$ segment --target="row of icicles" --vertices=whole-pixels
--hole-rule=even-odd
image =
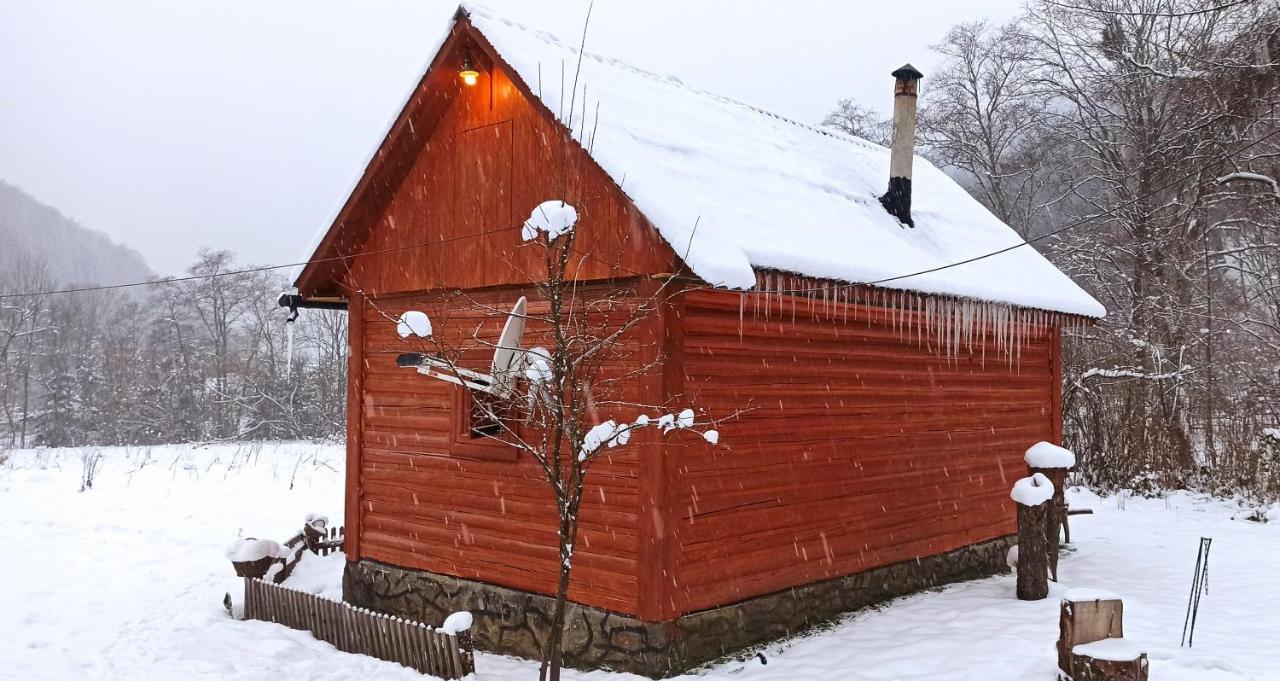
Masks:
[[[847,321],[851,309],[863,305],[870,313],[863,316],[868,324],[888,324],[900,335],[947,357],[957,357],[962,349],[972,355],[977,349],[984,363],[989,342],[994,344],[996,352],[1012,366],[1020,361],[1022,346],[1029,340],[1040,337],[1052,327],[1071,329],[1083,327],[1088,321],[1078,316],[993,302],[860,285],[852,285],[772,271],[758,271],[756,288],[740,293],[740,326],[748,310],[756,317],[790,316],[794,322],[799,309],[812,318]]]

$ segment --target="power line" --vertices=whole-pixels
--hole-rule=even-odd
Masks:
[[[1280,128],[1278,128],[1245,145],[1168,182],[1128,201],[1102,212],[1078,220],[1038,236],[1007,247],[962,260],[918,271],[865,282],[844,284],[834,288],[846,288],[860,286],[873,286],[936,272],[972,263],[1002,254],[1060,234],[1093,221],[1099,218],[1111,216],[1118,211],[1136,204],[1199,174],[1280,134]],[[832,287],[811,287],[809,288],[776,290],[772,293],[802,293],[828,290]]]
[[[101,285],[42,291],[0,294],[0,299],[7,299],[73,293],[113,290],[207,279],[282,269],[324,262],[345,261],[366,256],[406,250],[485,236],[519,228],[507,227],[442,239],[352,254],[319,258],[298,262],[248,268],[208,274],[174,277],[109,285]]]
[[[1280,134],[1280,127],[1263,136],[1167,182],[1145,193],[1105,211],[1078,220],[1036,237],[993,251],[962,260],[918,271],[870,281],[841,284],[835,288],[848,288],[860,286],[873,286],[950,269],[999,255],[1063,233],[1136,204],[1199,174]],[[324,262],[345,261],[361,257],[400,251],[484,236],[517,229],[517,227],[507,227],[442,239],[352,254],[319,258],[298,262],[250,268],[204,275],[193,275],[120,284],[82,287],[34,292],[0,294],[0,300],[27,297],[121,289],[222,277],[288,268]],[[772,293],[802,293],[830,290],[831,287],[810,287],[806,288],[776,290]]]

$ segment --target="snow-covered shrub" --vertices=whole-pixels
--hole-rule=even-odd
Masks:
[[[1121,484],[1120,488],[1129,492],[1133,495],[1146,498],[1157,498],[1163,496],[1167,490],[1174,488],[1183,488],[1180,484],[1170,485],[1163,481],[1158,473],[1148,468],[1129,477],[1125,482]]]
[[[1280,429],[1270,429],[1264,429],[1255,447],[1256,465],[1254,479],[1255,491],[1265,499],[1274,499],[1280,497]]]
[[[82,451],[81,456],[82,468],[80,492],[84,492],[88,489],[92,489],[96,475],[101,466],[102,458],[101,454],[97,449]]]

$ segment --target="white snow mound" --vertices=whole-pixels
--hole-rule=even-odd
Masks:
[[[1073,467],[1076,462],[1075,456],[1072,451],[1045,441],[1041,441],[1031,447],[1026,451],[1025,460],[1028,465],[1035,468],[1059,468],[1068,469]]]
[[[578,219],[577,210],[571,205],[561,200],[544,201],[533,209],[528,220],[524,224],[522,230],[522,236],[527,242],[536,239],[540,233],[547,233],[549,238],[553,240],[573,229]]]
[[[410,310],[402,314],[397,324],[397,333],[402,338],[407,338],[411,336],[426,338],[430,337],[433,332],[432,324],[428,316],[423,312],[414,310]]]
[[[289,551],[277,541],[266,539],[238,539],[226,548],[225,554],[226,558],[234,562],[245,562],[259,560],[266,557],[285,558],[290,555]]]
[[[1146,651],[1138,644],[1123,638],[1109,638],[1085,644],[1076,645],[1072,650],[1074,654],[1087,656],[1096,660],[1115,661],[1130,661],[1136,659]]]
[[[1051,481],[1043,474],[1037,473],[1032,476],[1018,480],[1012,488],[1011,497],[1016,503],[1028,506],[1037,506],[1051,499],[1054,493],[1054,487]]]
[[[439,629],[443,633],[454,635],[470,629],[473,623],[473,617],[471,613],[466,611],[459,611],[449,615]]]
[[[1114,592],[1103,589],[1084,587],[1074,587],[1067,590],[1061,599],[1065,602],[1076,603],[1101,600],[1121,600],[1120,596]]]

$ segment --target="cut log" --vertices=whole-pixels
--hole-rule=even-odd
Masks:
[[[1030,469],[1032,475],[1038,473],[1042,474],[1051,481],[1054,487],[1054,494],[1049,503],[1050,507],[1048,511],[1045,527],[1046,545],[1049,572],[1054,581],[1058,581],[1058,561],[1060,552],[1061,538],[1060,532],[1065,531],[1069,542],[1069,530],[1067,526],[1067,505],[1065,499],[1065,484],[1067,469],[1063,468],[1034,468]]]
[[[233,567],[237,576],[252,578],[261,578],[265,576],[270,566],[279,560],[272,556],[267,556],[256,560],[246,561],[232,561]]]
[[[1071,677],[1073,681],[1148,681],[1149,667],[1146,653],[1137,645],[1122,638],[1107,638],[1098,641],[1076,646],[1071,652]]]
[[[1068,591],[1062,601],[1060,609],[1060,634],[1057,646],[1059,668],[1069,677],[1074,677],[1073,651],[1080,646],[1109,639],[1119,639],[1123,637],[1123,602],[1117,595],[1103,590],[1075,588]]]
[[[1052,503],[1053,485],[1045,475],[1036,474],[1020,480],[1014,486],[1011,495],[1016,502],[1017,511],[1018,544],[1016,593],[1019,600],[1039,600],[1048,597],[1048,560],[1046,528]]]
[[[1050,503],[1046,502],[1037,506],[1018,505],[1017,513],[1018,535],[1017,584],[1017,597],[1021,600],[1039,600],[1048,597],[1048,555],[1044,527],[1047,521]]]

